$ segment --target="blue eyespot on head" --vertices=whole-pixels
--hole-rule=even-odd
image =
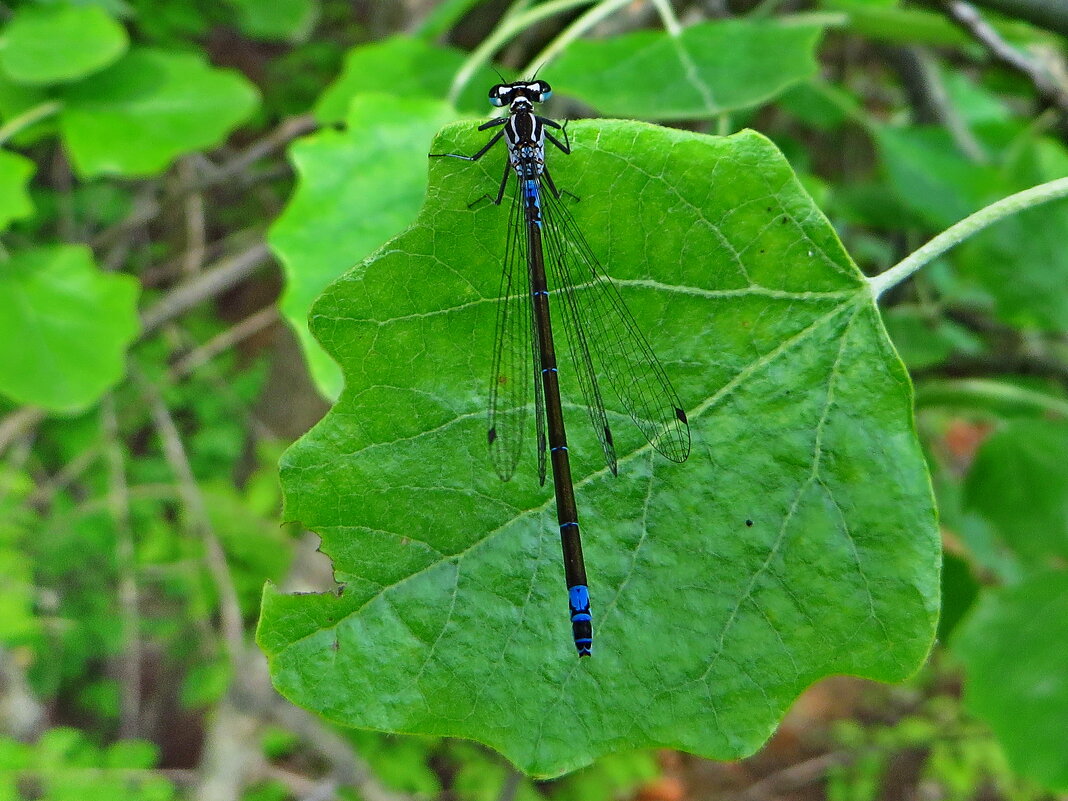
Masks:
[[[536,80],[527,84],[526,88],[528,95],[533,102],[543,102],[549,99],[553,93],[549,84],[542,80]]]
[[[496,107],[502,107],[510,103],[514,90],[512,86],[508,84],[498,84],[491,87],[489,94],[489,102]]]

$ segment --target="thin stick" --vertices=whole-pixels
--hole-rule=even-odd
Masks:
[[[447,97],[448,101],[455,104],[459,96],[476,71],[484,64],[490,61],[493,55],[505,44],[524,30],[539,21],[583,5],[590,5],[593,0],[548,0],[523,13],[506,16],[494,30],[470,55],[455,76]],[[613,5],[623,5],[628,0],[608,0]]]
[[[50,101],[31,108],[13,118],[0,128],[0,145],[4,144],[10,139],[31,125],[56,113],[63,107],[59,101]]]
[[[108,505],[117,535],[116,559],[119,578],[120,621],[122,630],[123,651],[120,662],[120,735],[124,738],[138,737],[141,714],[141,665],[140,624],[135,550],[130,515],[130,502],[123,450],[113,396],[107,395],[101,405],[101,419],[106,441],[104,449],[107,457],[109,477]]]
[[[1002,38],[995,28],[987,22],[973,5],[963,0],[947,0],[945,7],[948,14],[955,23],[980,43],[1000,62],[1025,76],[1045,99],[1059,108],[1062,112],[1068,112],[1068,86],[1058,83],[1053,75],[1038,62],[1017,50]]]
[[[221,632],[235,676],[239,676],[239,662],[244,644],[242,618],[237,594],[223,548],[209,518],[205,502],[194,475],[177,426],[160,392],[132,363],[129,372],[138,385],[149,407],[155,427],[161,439],[165,457],[180,487],[188,528],[204,542],[206,563],[219,597]]]
[[[1039,185],[1004,198],[972,214],[938,235],[893,267],[876,276],[867,279],[872,293],[876,299],[886,290],[902,282],[925,265],[966,239],[992,224],[1022,211],[1056,199],[1068,197],[1068,178],[1062,178]]]
[[[165,323],[204,301],[220,294],[246,279],[272,258],[265,242],[260,241],[243,251],[219,261],[212,267],[172,290],[158,302],[143,313],[141,319],[142,339]]]
[[[540,52],[531,60],[526,68],[528,72],[543,65],[548,64],[555,60],[561,51],[620,8],[628,4],[629,0],[606,0],[595,5],[577,19],[556,37]]]
[[[18,438],[41,422],[46,415],[45,410],[36,407],[28,406],[17,409],[9,414],[0,421],[0,456],[4,453]]]
[[[278,322],[280,318],[278,307],[273,304],[264,308],[233,326],[225,330],[177,362],[171,370],[172,377],[178,379],[187,377],[201,366],[237,344]]]
[[[186,247],[182,259],[182,271],[185,276],[193,276],[200,272],[203,266],[206,249],[206,220],[204,194],[200,191],[191,191],[184,198],[184,210],[186,227]],[[192,184],[195,173],[191,159],[183,159],[179,165],[179,173],[184,183]]]

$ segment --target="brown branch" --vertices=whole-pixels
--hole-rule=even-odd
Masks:
[[[187,377],[203,365],[237,344],[278,322],[280,318],[278,307],[273,304],[264,308],[231,327],[225,330],[185,356],[172,366],[171,375],[175,380]]]
[[[202,191],[192,191],[185,195],[183,204],[186,227],[186,247],[182,259],[182,271],[185,276],[195,275],[202,270],[206,249],[206,220],[204,196]],[[183,159],[179,166],[179,174],[184,182],[192,183],[193,173],[192,159]]]
[[[27,406],[12,411],[0,421],[0,456],[4,453],[13,443],[26,433],[37,426],[46,417],[46,411],[37,407]]]
[[[1027,78],[1035,87],[1044,100],[1064,112],[1068,114],[1068,87],[1056,79],[1054,75],[1039,62],[1021,52],[1004,40],[994,27],[987,22],[972,4],[963,0],[946,0],[944,6],[947,14],[956,24],[986,48],[996,60]]]
[[[1068,5],[1060,0],[973,0],[974,4],[996,11],[1005,15],[1030,22],[1042,28],[1068,37]]]
[[[785,793],[795,791],[823,778],[829,768],[852,761],[855,755],[839,751],[824,754],[789,766],[772,774],[749,786],[739,796],[740,801],[765,801]]]
[[[165,323],[179,316],[193,307],[230,289],[250,276],[271,259],[270,251],[262,240],[234,255],[222,259],[210,268],[171,290],[158,302],[141,315],[142,339]]]
[[[188,528],[204,542],[207,566],[219,599],[221,630],[235,676],[240,675],[238,662],[243,650],[243,626],[238,598],[224,550],[209,518],[205,502],[194,475],[177,426],[159,390],[131,363],[129,370],[148,404],[153,421],[162,442],[165,457],[179,485]]]
[[[293,140],[316,129],[319,125],[311,115],[302,115],[286,119],[267,135],[247,147],[235,157],[213,169],[204,177],[187,185],[185,191],[197,192],[229,180],[272,152],[283,147]]]
[[[119,596],[123,649],[120,659],[120,736],[128,739],[139,736],[141,671],[140,620],[138,608],[138,589],[136,577],[136,559],[130,515],[130,501],[123,450],[113,396],[107,395],[101,405],[101,421],[106,441],[105,450],[109,471],[108,504],[117,535],[116,558],[119,580]]]
[[[157,182],[148,183],[135,199],[134,208],[128,216],[97,235],[90,243],[94,249],[108,247],[132,230],[149,223],[161,214],[166,203],[181,199],[184,195],[200,192],[228,181],[260,159],[287,144],[292,140],[315,129],[317,124],[309,114],[286,119],[276,128],[248,147],[232,159],[216,167],[208,168],[206,176],[182,182],[180,186],[160,194]]]

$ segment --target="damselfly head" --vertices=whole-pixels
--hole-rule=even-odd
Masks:
[[[510,106],[518,100],[525,100],[531,103],[540,103],[549,99],[553,93],[548,83],[542,80],[532,80],[494,85],[489,92],[489,102],[496,107]]]

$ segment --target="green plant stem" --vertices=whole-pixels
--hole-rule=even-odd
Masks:
[[[667,32],[673,37],[679,36],[682,31],[682,27],[671,6],[667,0],[650,0],[661,18]]]
[[[550,0],[522,13],[506,16],[497,27],[472,53],[458,71],[454,79],[447,98],[449,102],[455,104],[459,96],[478,68],[491,60],[492,56],[507,42],[531,25],[542,20],[574,8],[590,4],[591,0]],[[609,0],[612,5],[622,5],[628,0]]]
[[[976,400],[1001,403],[1036,409],[1068,418],[1068,401],[1061,398],[1003,382],[986,379],[964,379],[952,381],[940,380],[926,381],[916,387],[916,407],[946,405],[963,405],[974,406]]]
[[[867,279],[873,296],[877,298],[886,290],[902,282],[925,265],[966,239],[992,224],[1012,215],[1053,200],[1068,197],[1068,178],[1062,178],[1033,187],[1002,199],[972,214],[938,235],[890,269]]]
[[[526,69],[530,70],[544,64],[550,63],[570,44],[620,8],[627,4],[627,0],[605,0],[596,5],[581,16],[557,36],[540,52],[529,62]]]
[[[33,107],[9,120],[6,124],[0,127],[0,146],[4,145],[8,140],[33,124],[56,113],[63,107],[59,101],[49,101]]]

